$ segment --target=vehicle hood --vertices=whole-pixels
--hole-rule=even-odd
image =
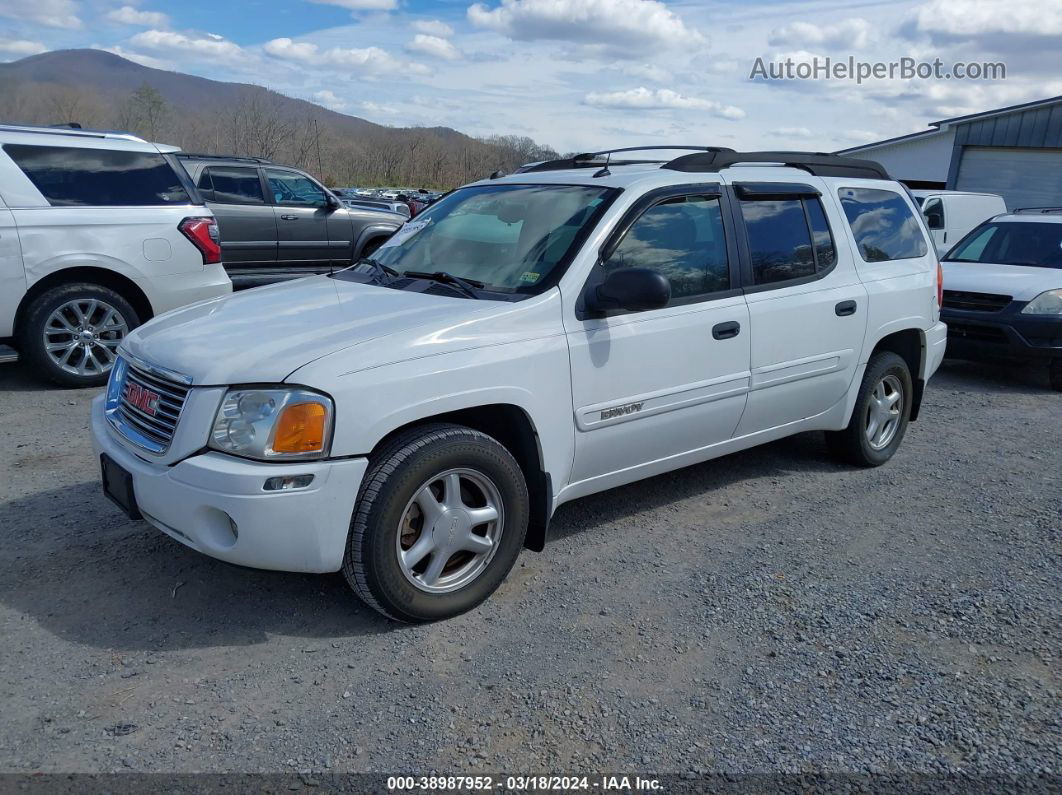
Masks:
[[[953,261],[944,261],[942,265],[944,273],[944,289],[969,292],[976,292],[1011,295],[1017,301],[1028,301],[1047,290],[1062,288],[1062,270],[1056,268]]]
[[[426,326],[445,328],[505,308],[507,304],[409,292],[319,276],[276,284],[202,302],[160,316],[132,332],[123,343],[122,351],[146,362],[189,376],[195,385],[218,385],[248,383],[279,383],[296,370],[313,361],[345,349]]]

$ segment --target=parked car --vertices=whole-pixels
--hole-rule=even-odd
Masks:
[[[919,410],[925,385],[943,357],[947,329],[938,319],[940,271],[929,237],[907,192],[874,163],[828,155],[696,151],[666,162],[628,164],[599,155],[542,163],[532,172],[478,182],[451,192],[388,240],[369,261],[334,275],[273,286],[170,314],[135,332],[122,346],[122,363],[92,410],[92,429],[106,492],[133,517],[143,517],[176,540],[222,560],[257,567],[307,572],[343,571],[348,583],[370,606],[400,621],[426,621],[451,617],[479,604],[500,585],[523,547],[542,550],[552,512],[563,502],[800,432],[824,429],[830,450],[853,464],[877,467],[891,458]],[[129,427],[159,394],[173,419],[144,435]]]
[[[971,230],[987,219],[1008,212],[1004,199],[997,194],[938,190],[913,190],[931,233],[937,253],[942,256]]]
[[[973,230],[947,254],[943,263],[945,277],[942,315],[949,327],[948,354],[959,358],[978,360],[991,358],[1041,361],[1047,364],[1052,387],[1062,392],[1062,208],[1033,208],[995,217]]]
[[[104,384],[126,334],[155,315],[194,302],[231,293],[231,283],[220,263],[217,225],[173,155],[175,148],[147,142],[129,134],[79,129],[0,125],[0,361],[27,360],[35,372],[63,386],[84,387]]]
[[[347,205],[305,172],[259,159],[180,153],[179,158],[218,219],[225,267],[236,287],[248,287],[345,268],[370,253],[407,220],[384,207],[374,208]]]

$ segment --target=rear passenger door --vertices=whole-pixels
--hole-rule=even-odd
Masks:
[[[737,182],[733,186],[740,243],[743,248],[742,265],[751,336],[751,382],[747,406],[736,433],[737,437],[778,427],[823,413],[846,396],[859,362],[867,320],[867,294],[855,270],[850,249],[837,245],[834,231],[843,229],[833,204],[824,206],[818,184]]]
[[[278,232],[278,264],[290,266],[294,270],[303,270],[309,273],[329,271],[332,263],[329,235],[329,217],[333,211],[328,202],[328,193],[308,177],[298,172],[275,168],[265,168],[264,172],[271,195]]]
[[[277,226],[272,207],[266,201],[258,168],[252,167],[208,166],[201,173],[196,185],[217,219],[221,238],[223,263],[228,271],[275,265],[277,260]]]

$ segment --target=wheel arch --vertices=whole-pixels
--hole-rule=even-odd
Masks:
[[[542,451],[538,433],[530,416],[522,407],[508,403],[491,403],[483,405],[462,408],[418,418],[393,429],[376,443],[369,455],[370,460],[394,437],[420,425],[443,422],[465,426],[481,432],[495,439],[511,453],[523,471],[528,488],[531,509],[524,547],[538,552],[544,548],[553,502],[552,479],[544,467]]]
[[[926,340],[925,332],[918,328],[905,328],[890,333],[880,338],[873,346],[870,356],[881,351],[889,351],[903,358],[911,374],[913,390],[911,405],[910,421],[917,421],[925,386]]]
[[[51,272],[32,284],[22,298],[16,310],[13,327],[16,338],[20,335],[27,310],[32,303],[41,295],[54,287],[81,282],[96,284],[113,290],[130,302],[142,323],[152,318],[154,313],[149,299],[140,287],[130,278],[114,271],[103,268],[90,266],[74,266]]]

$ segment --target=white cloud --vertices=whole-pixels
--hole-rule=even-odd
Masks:
[[[170,23],[168,17],[165,13],[140,10],[128,5],[113,9],[106,14],[106,19],[120,24],[131,25],[137,25],[156,28],[165,27]]]
[[[468,7],[467,17],[474,26],[494,31],[515,40],[531,41],[540,40],[562,41],[605,47],[614,57],[631,57],[653,47],[703,46],[706,42],[700,33],[686,25],[681,18],[659,0],[502,0],[500,7],[491,8],[480,2]]]
[[[430,56],[448,60],[453,60],[460,57],[460,51],[449,41],[440,37],[424,34],[417,34],[407,46],[408,50],[422,53]]]
[[[346,107],[346,103],[330,90],[325,89],[315,92],[312,96],[314,102],[335,111],[339,111]]]
[[[708,111],[719,117],[735,120],[745,118],[745,112],[738,107],[722,104],[713,100],[685,96],[670,89],[658,89],[652,90],[642,87],[623,91],[596,93],[588,93],[584,99],[585,104],[601,108],[655,110],[668,109],[691,110],[701,110]]]
[[[103,47],[93,45],[93,49],[101,49],[147,67],[173,71],[177,67],[170,61],[158,58],[134,51],[123,48],[118,45]]]
[[[362,101],[359,106],[364,111],[375,114],[393,114],[397,112],[397,110],[391,106],[381,105],[371,101]]]
[[[834,24],[818,25],[801,21],[797,21],[772,31],[767,39],[771,46],[789,46],[801,48],[810,45],[815,45],[827,47],[860,49],[867,46],[871,38],[871,25],[867,20],[860,18],[850,18]]]
[[[397,59],[378,47],[370,47],[358,49],[337,47],[322,51],[316,44],[305,42],[296,42],[289,38],[284,37],[268,41],[263,48],[267,53],[278,58],[316,65],[327,64],[348,69],[352,71],[370,75],[387,73],[404,74],[411,72],[424,75],[428,70],[422,65]]]
[[[244,57],[245,53],[238,45],[214,34],[206,34],[205,38],[192,37],[181,33],[153,29],[136,34],[130,39],[130,43],[137,47],[179,55],[203,55],[223,60],[233,61]]]
[[[645,63],[641,64],[629,64],[620,66],[620,71],[629,76],[651,80],[655,82],[666,82],[671,80],[673,76],[668,70],[654,64]]]
[[[413,28],[418,32],[437,37],[446,38],[453,35],[454,29],[449,25],[436,18],[431,20],[417,20],[413,22]]]
[[[922,33],[953,38],[971,38],[1004,34],[1022,34],[1036,36],[1057,36],[1062,34],[1062,5],[1056,0],[1024,0],[1001,7],[997,0],[932,0],[917,9],[913,15],[913,30]]]
[[[42,53],[48,51],[48,48],[41,42],[0,37],[0,54],[11,55],[19,58]]]
[[[805,139],[810,138],[814,135],[808,127],[781,127],[771,131],[771,134],[781,137],[788,138],[798,138]]]
[[[839,134],[838,139],[849,142],[860,143],[868,143],[881,140],[886,137],[876,132],[865,130],[854,129],[845,131]]]
[[[82,25],[82,20],[76,15],[77,7],[73,0],[3,0],[0,4],[0,15],[19,20],[51,27],[69,29],[79,29]]]
[[[334,5],[352,11],[388,11],[397,8],[397,0],[309,0],[319,4]]]

